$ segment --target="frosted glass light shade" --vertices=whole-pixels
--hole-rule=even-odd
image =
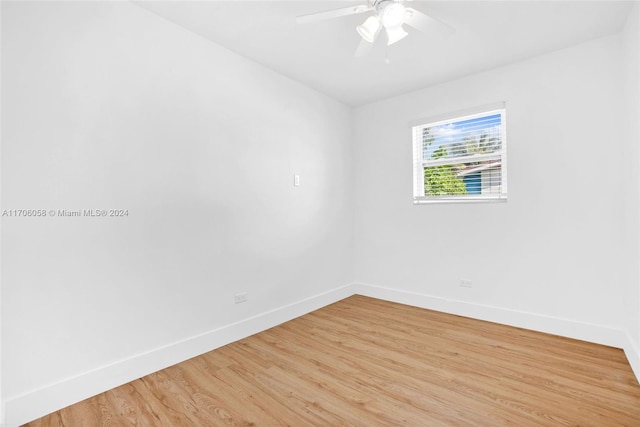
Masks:
[[[391,28],[387,28],[386,30],[388,38],[388,45],[391,45],[399,41],[408,35],[408,33],[401,27],[403,26],[397,26],[399,27]]]
[[[364,40],[370,43],[373,43],[376,37],[382,26],[380,21],[377,16],[371,16],[366,19],[364,23],[356,27],[357,31]]]
[[[385,28],[395,28],[401,26],[406,18],[407,14],[406,8],[402,4],[398,3],[390,3],[384,7],[381,13],[381,21]]]

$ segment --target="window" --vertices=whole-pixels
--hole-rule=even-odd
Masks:
[[[481,113],[468,114],[443,120],[431,121],[413,127],[414,169],[414,203],[448,202],[503,201],[507,199],[506,162],[505,111],[501,104],[501,108],[483,109]]]

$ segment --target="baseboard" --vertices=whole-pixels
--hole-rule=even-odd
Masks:
[[[628,334],[626,334],[626,344],[623,348],[626,356],[631,367],[639,383],[640,383],[640,344],[635,340]]]
[[[255,316],[175,343],[124,359],[114,363],[8,399],[4,404],[5,424],[0,424],[9,427],[18,426],[90,397],[178,363],[275,326],[353,295],[353,285],[346,285],[327,292]]]
[[[523,328],[610,346],[624,349],[628,341],[624,331],[610,327],[533,313],[474,303],[389,288],[357,283],[354,287],[354,292],[361,295],[414,306],[487,321]]]

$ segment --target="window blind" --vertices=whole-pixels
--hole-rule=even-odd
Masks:
[[[506,177],[505,109],[497,109],[489,111],[413,126],[414,162],[414,203],[430,202],[506,200],[507,192]]]

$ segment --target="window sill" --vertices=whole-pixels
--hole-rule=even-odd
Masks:
[[[507,195],[502,195],[497,197],[466,197],[462,198],[458,197],[435,197],[413,198],[413,204],[416,205],[431,204],[454,203],[498,203],[507,202]]]

